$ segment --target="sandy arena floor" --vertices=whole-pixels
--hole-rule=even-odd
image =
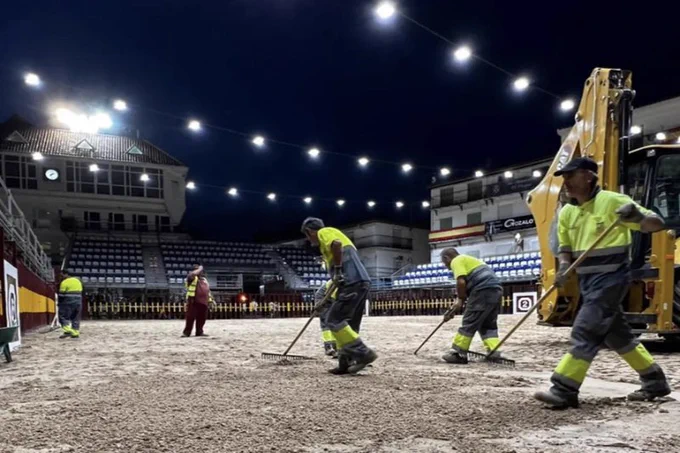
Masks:
[[[323,357],[316,320],[291,353],[315,356],[319,360],[286,366],[260,360],[261,351],[282,352],[302,326],[304,319],[208,321],[206,331],[211,338],[180,338],[181,321],[85,322],[80,340],[58,340],[58,333],[28,335],[13,364],[0,364],[0,452],[230,452],[234,451],[423,452],[680,452],[680,403],[670,400],[652,403],[629,403],[620,398],[637,387],[634,373],[610,351],[600,353],[584,389],[581,409],[557,411],[544,408],[530,397],[533,391],[547,387],[547,378],[567,346],[568,330],[525,325],[509,343],[505,353],[518,361],[515,370],[479,363],[461,367],[444,364],[438,357],[446,350],[459,317],[440,330],[416,358],[412,352],[440,319],[433,317],[375,318],[364,319],[365,340],[377,349],[380,359],[360,375],[337,377],[325,373],[334,363]],[[655,355],[680,391],[680,353],[673,355]],[[507,331],[519,318],[501,317],[501,331]],[[477,338],[472,349],[482,348]]]

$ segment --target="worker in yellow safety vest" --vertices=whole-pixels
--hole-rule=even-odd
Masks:
[[[549,391],[535,393],[536,399],[556,408],[577,407],[579,390],[586,376],[589,366],[603,344],[617,352],[639,375],[642,387],[629,395],[628,399],[635,401],[652,400],[669,394],[671,390],[663,371],[643,345],[638,342],[624,316],[622,305],[630,286],[630,262],[631,230],[653,232],[665,229],[664,221],[652,212],[641,207],[625,194],[601,190],[597,183],[598,164],[589,158],[575,158],[556,172],[554,176],[563,176],[565,189],[571,201],[559,211],[557,234],[559,245],[558,253],[559,267],[554,283],[561,288],[567,280],[566,272],[572,261],[592,245],[600,234],[619,218],[624,223],[614,229],[576,269],[582,302],[571,331],[571,350],[560,360],[551,377],[552,386]]]
[[[196,264],[185,280],[186,296],[186,303],[185,328],[182,335],[184,337],[190,337],[195,322],[196,324],[196,336],[200,336],[207,337],[203,330],[206,321],[209,308],[214,302],[209,286],[204,269],[201,265]]]
[[[351,240],[338,229],[326,227],[321,219],[309,217],[303,221],[301,230],[311,244],[319,247],[327,269],[333,281],[338,288],[337,296],[329,308],[325,318],[328,326],[332,332],[337,344],[338,352],[338,367],[329,371],[333,374],[338,375],[358,372],[376,360],[378,355],[362,341],[357,330],[362,316],[370,286],[370,278]]]
[[[337,358],[337,343],[332,331],[328,325],[326,318],[333,300],[337,298],[337,290],[336,288],[324,306],[319,308],[319,312],[320,326],[322,334],[322,338],[324,345],[325,354],[334,358]],[[332,283],[332,280],[328,280],[325,284],[319,287],[315,294],[315,298],[314,300],[316,306],[326,295]]]
[[[441,358],[445,361],[454,364],[467,364],[469,348],[475,333],[479,332],[486,350],[490,352],[499,344],[497,320],[502,296],[502,286],[500,280],[489,266],[482,261],[472,256],[461,254],[454,248],[447,248],[442,251],[441,256],[442,263],[453,272],[457,287],[457,301],[454,305],[444,316],[445,321],[452,319],[455,313],[461,310],[465,303],[465,309],[461,326],[453,339],[451,350]],[[501,356],[497,350],[494,355]]]
[[[79,279],[70,275],[65,269],[62,273],[63,278],[59,287],[58,311],[59,319],[63,332],[60,338],[80,338],[80,330],[79,330],[82,306],[82,301],[83,285]]]

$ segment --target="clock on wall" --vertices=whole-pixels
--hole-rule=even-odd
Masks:
[[[60,175],[58,170],[56,169],[47,169],[44,174],[45,178],[50,181],[56,181],[59,179]]]

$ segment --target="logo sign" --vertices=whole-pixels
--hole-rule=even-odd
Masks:
[[[20,327],[19,292],[18,277],[17,268],[4,260],[5,300],[6,315],[7,323],[7,327]],[[21,340],[20,333],[18,330],[15,342],[10,343],[10,350],[15,350],[20,346]]]
[[[522,216],[504,219],[488,222],[486,224],[486,233],[491,235],[501,233],[515,231],[535,227],[535,221],[533,216],[529,215],[525,216]]]
[[[518,314],[527,313],[531,308],[537,301],[537,292],[517,292],[513,294],[513,313]]]

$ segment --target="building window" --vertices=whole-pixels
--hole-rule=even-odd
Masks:
[[[482,217],[481,212],[474,212],[476,213],[471,213],[467,214],[467,225],[477,225],[482,223]]]
[[[441,218],[440,221],[440,230],[451,229],[452,227],[452,217],[448,217],[446,218]]]
[[[145,232],[148,231],[148,216],[146,215],[141,215],[133,214],[133,227],[135,231]]]
[[[21,156],[4,155],[3,160],[3,177],[8,188],[25,189],[37,189],[37,167],[29,158]]]
[[[67,175],[67,192],[86,193],[105,195],[129,196],[155,198],[163,198],[164,194],[163,187],[163,170],[139,167],[129,167],[120,165],[98,164],[99,172],[90,172],[88,162],[67,162],[66,176]],[[149,181],[145,182],[140,179],[145,172],[149,177]]]
[[[472,182],[468,183],[468,201],[475,201],[483,198],[483,180],[477,180]]]
[[[163,232],[169,232],[171,231],[170,222],[170,218],[167,216],[157,216],[155,217],[156,225],[156,231]]]
[[[109,230],[124,231],[125,229],[125,219],[124,214],[120,213],[109,213]]]
[[[453,205],[454,201],[454,188],[452,187],[447,187],[449,188],[444,188],[440,190],[440,199],[441,203],[440,206],[444,207]]]
[[[500,219],[504,219],[509,218],[513,216],[513,206],[512,204],[509,204],[505,205],[499,205],[498,208],[498,218]]]
[[[85,211],[84,213],[85,229],[97,230],[101,229],[101,220],[99,212],[93,212]]]

